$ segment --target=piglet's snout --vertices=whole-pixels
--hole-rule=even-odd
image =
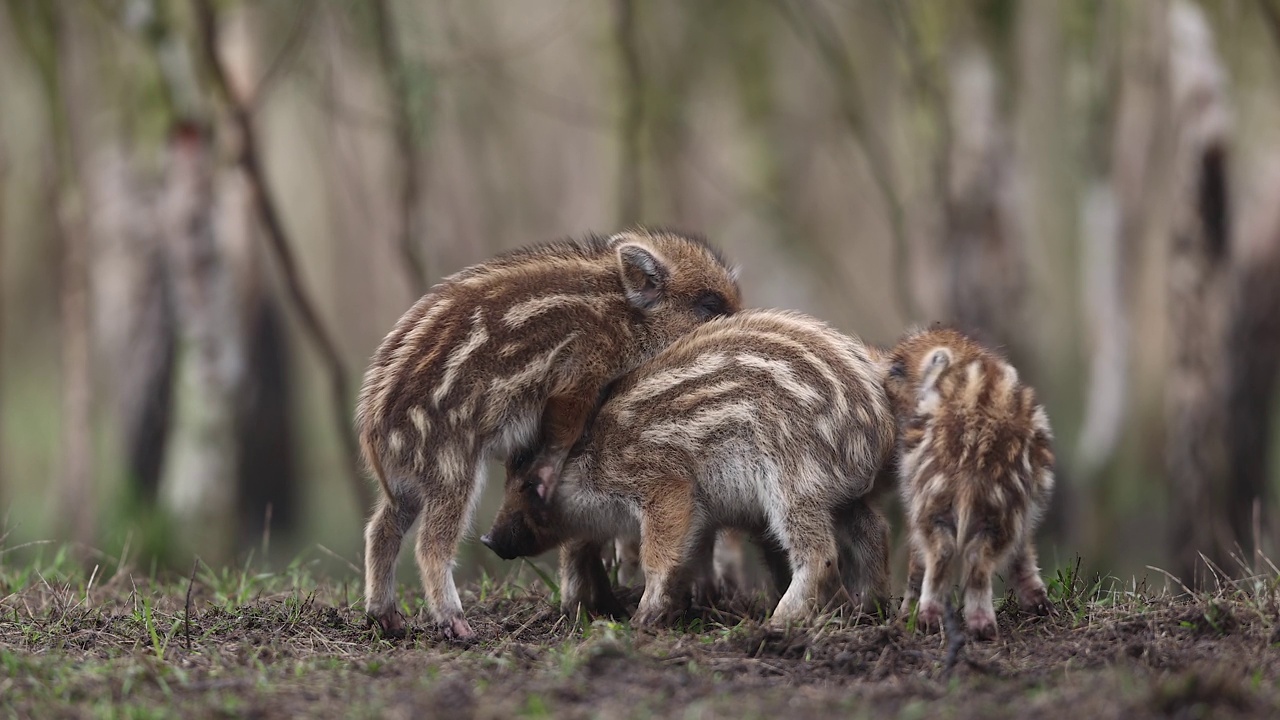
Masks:
[[[515,558],[515,555],[502,545],[494,540],[491,533],[486,533],[480,538],[480,542],[504,560],[510,560]]]
[[[492,551],[500,558],[504,560],[512,560],[522,556],[511,536],[512,532],[503,532],[496,530],[492,530],[480,537],[480,542]]]

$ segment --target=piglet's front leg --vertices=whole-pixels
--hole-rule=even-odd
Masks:
[[[555,396],[550,399],[542,415],[541,435],[538,452],[519,472],[537,481],[538,494],[544,501],[550,499],[554,491],[565,461],[571,449],[581,436],[596,406],[596,396],[589,397],[567,396]]]
[[[602,544],[588,541],[571,541],[561,545],[559,559],[561,599],[561,610],[566,616],[576,617],[581,609],[591,615],[603,615],[618,620],[626,618],[625,609],[614,594],[601,559]]]

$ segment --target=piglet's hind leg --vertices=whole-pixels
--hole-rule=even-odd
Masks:
[[[464,616],[460,598],[452,574],[458,543],[469,524],[474,502],[481,480],[473,461],[468,468],[458,468],[456,475],[430,487],[434,492],[430,502],[425,503],[417,540],[416,554],[424,589],[434,621],[448,637],[459,639],[471,638],[473,633]]]
[[[830,514],[822,513],[806,513],[792,509],[786,516],[779,531],[792,563],[792,579],[774,611],[771,621],[777,624],[803,621],[812,617],[832,596],[839,583],[838,552]]]
[[[1014,557],[1012,568],[1012,577],[1021,610],[1038,615],[1050,615],[1056,612],[1048,597],[1045,583],[1041,577],[1033,542],[1027,538]]]
[[[405,618],[396,608],[395,595],[395,567],[404,534],[408,531],[421,509],[421,499],[417,492],[405,492],[400,494],[395,505],[385,496],[378,497],[377,507],[366,528],[365,537],[366,611],[384,636],[399,637],[405,635]],[[401,487],[396,483],[392,483],[393,488]]]
[[[653,501],[646,507],[641,524],[641,561],[645,579],[645,589],[638,608],[632,619],[633,626],[650,627],[668,624],[683,610],[689,599],[688,586],[685,581],[688,574],[685,569],[686,556],[694,543],[693,532],[693,498],[686,488],[675,487],[672,491]]]

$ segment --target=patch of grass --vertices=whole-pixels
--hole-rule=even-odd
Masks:
[[[560,589],[558,584],[548,572],[535,563],[526,558],[521,558],[523,565],[529,567],[541,581],[551,595],[552,603],[558,606],[560,599]]]
[[[84,567],[61,547],[27,547],[21,564],[6,554],[0,580],[0,717],[169,717],[175,716],[358,717],[445,715],[512,717],[732,716],[954,717],[1039,716],[1048,708],[1069,708],[1073,716],[1268,714],[1280,708],[1280,653],[1262,649],[1277,645],[1275,582],[1253,577],[1193,596],[1153,590],[1143,582],[1085,576],[1079,561],[1052,574],[1049,589],[1059,617],[1031,618],[1007,602],[999,614],[1000,638],[993,642],[969,642],[950,676],[944,676],[946,639],[916,631],[915,618],[827,615],[808,627],[775,628],[765,623],[768,603],[755,595],[717,609],[695,608],[670,632],[635,631],[626,621],[560,617],[555,580],[533,565],[539,580],[522,587],[518,571],[461,589],[476,639],[467,643],[448,642],[426,623],[421,593],[411,586],[401,587],[402,606],[412,611],[409,637],[396,641],[377,639],[343,587],[359,584],[357,577],[321,578],[305,555],[276,570],[248,561],[229,567],[198,567],[187,612],[188,576],[139,573],[103,557]],[[639,593],[626,591],[619,598],[633,607]]]

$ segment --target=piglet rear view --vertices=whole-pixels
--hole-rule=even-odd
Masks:
[[[992,575],[1004,566],[1012,566],[1012,583],[1022,608],[1039,613],[1051,612],[1034,547],[1034,530],[1050,498],[1053,485],[1052,438],[1047,415],[1030,387],[1021,382],[1015,369],[1007,361],[963,334],[951,329],[935,329],[907,335],[891,352],[886,388],[900,422],[899,457],[900,489],[906,510],[910,543],[909,582],[901,612],[908,613],[912,602],[919,597],[919,620],[927,629],[939,626],[943,612],[943,594],[949,591],[953,569],[959,565],[964,593],[964,612],[968,630],[983,638],[997,634],[991,587]]]

